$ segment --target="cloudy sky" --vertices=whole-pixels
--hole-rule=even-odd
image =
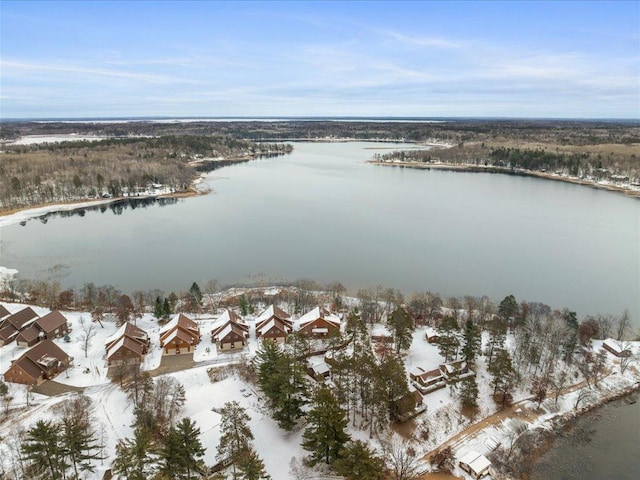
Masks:
[[[223,2],[117,1],[93,2],[17,1],[3,0],[0,5],[1,51],[0,115],[4,118],[107,117],[138,116],[473,116],[603,118],[640,118],[640,1],[434,2]]]

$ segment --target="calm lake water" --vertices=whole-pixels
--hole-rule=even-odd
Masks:
[[[18,269],[25,278],[57,278],[66,286],[81,287],[84,282],[115,285],[124,290],[160,288],[166,291],[187,289],[193,282],[216,278],[223,284],[260,280],[268,283],[305,277],[324,282],[340,280],[350,289],[381,284],[406,291],[431,290],[446,295],[488,295],[497,301],[512,293],[520,300],[541,301],[555,307],[567,307],[583,314],[602,312],[619,313],[627,307],[637,323],[640,311],[640,201],[622,195],[564,183],[506,175],[427,171],[375,166],[363,163],[375,154],[400,147],[395,144],[351,143],[296,143],[293,155],[259,160],[218,170],[205,180],[214,193],[161,207],[87,212],[83,217],[51,218],[45,224],[37,219],[1,229],[0,265]]]
[[[574,425],[555,441],[554,447],[545,454],[538,463],[532,476],[532,480],[600,480],[605,479],[628,480],[636,480],[640,471],[640,402],[630,405],[624,400],[618,400],[579,418]]]

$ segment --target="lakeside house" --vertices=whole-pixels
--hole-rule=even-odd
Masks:
[[[21,331],[16,338],[17,345],[23,347],[30,347],[43,340],[61,337],[70,332],[71,329],[67,320],[61,312],[55,310],[37,319],[27,328]]]
[[[283,343],[287,337],[293,330],[293,324],[288,313],[274,305],[270,305],[257,317],[255,326],[256,338],[268,339],[277,343]]]
[[[125,363],[140,363],[150,347],[150,339],[148,335],[145,331],[129,322],[125,322],[118,330],[115,334],[105,340],[105,345],[107,361],[109,366]]]
[[[39,316],[31,307],[27,307],[18,312],[5,318],[0,325],[0,346],[6,345],[14,341],[20,332],[30,326]]]
[[[231,310],[227,309],[218,319],[211,331],[212,342],[216,344],[217,350],[222,351],[235,350],[244,348],[247,344],[247,340],[249,336],[249,328],[241,317]]]
[[[160,345],[163,350],[163,354],[168,355],[188,353],[193,353],[195,346],[200,342],[200,329],[196,322],[182,314],[180,314],[175,317],[160,330]]]
[[[53,378],[58,374],[68,368],[73,363],[73,358],[69,356],[51,340],[47,339],[39,343],[25,352],[18,359],[14,360],[9,368],[4,374],[5,381],[14,383],[18,383],[28,385],[38,385],[49,379]]]
[[[475,451],[470,451],[459,460],[459,465],[463,470],[469,474],[475,479],[479,479],[490,474],[491,462],[483,455]]]
[[[409,374],[411,382],[415,388],[423,394],[427,394],[445,387],[446,385],[445,379],[442,374],[439,368],[427,371],[418,366],[411,370]]]
[[[309,335],[317,337],[321,337],[338,334],[340,330],[341,322],[339,317],[330,313],[328,310],[322,307],[315,307],[314,309],[299,318],[299,330],[301,334]]]
[[[625,347],[624,342],[615,340],[611,338],[609,338],[603,341],[602,347],[610,353],[617,357],[628,357],[632,354],[631,350],[627,347]]]

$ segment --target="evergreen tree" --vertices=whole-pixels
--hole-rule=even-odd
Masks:
[[[62,479],[68,466],[65,462],[63,453],[60,448],[60,441],[59,426],[50,421],[38,420],[34,426],[27,431],[26,437],[21,447],[21,451],[26,462],[34,477],[44,475],[51,479]]]
[[[504,349],[501,349],[496,352],[493,363],[489,366],[488,371],[492,376],[491,385],[494,389],[494,395],[499,391],[502,395],[502,407],[506,404],[509,399],[514,380],[514,369],[512,363],[511,357],[508,351]]]
[[[380,382],[384,389],[385,398],[389,414],[391,418],[395,418],[400,414],[399,401],[405,397],[409,391],[406,373],[402,362],[399,356],[391,355],[385,362],[381,364],[379,374]]]
[[[163,301],[160,296],[157,296],[155,301],[154,308],[154,316],[158,319],[162,319],[164,316],[164,311],[165,313]]]
[[[234,479],[236,476],[236,465],[245,451],[250,449],[252,441],[254,437],[248,425],[250,418],[245,409],[235,401],[225,403],[221,411],[221,435],[220,442],[217,448],[218,455],[222,459],[227,459],[233,462]]]
[[[479,329],[470,318],[465,322],[465,328],[463,334],[463,339],[464,343],[462,349],[462,354],[464,359],[467,364],[474,364],[481,348],[481,334]]]
[[[173,309],[171,304],[169,298],[164,298],[163,305],[163,313],[162,318],[167,318],[173,313]]]
[[[348,443],[341,451],[338,459],[334,461],[333,465],[337,473],[345,478],[345,480],[384,480],[388,477],[384,461],[371,450],[364,441],[357,440]]]
[[[154,462],[154,456],[155,450],[150,432],[142,428],[135,428],[133,439],[129,439],[119,440],[116,446],[116,457],[113,464],[112,469],[114,473],[129,480],[145,480],[153,477],[155,473]]]
[[[249,303],[247,298],[245,294],[243,294],[240,299],[239,305],[240,309],[241,316],[245,316],[249,314]]]
[[[307,416],[307,427],[303,435],[303,448],[311,453],[311,464],[314,465],[322,461],[329,465],[338,458],[341,450],[350,438],[345,429],[348,423],[345,412],[340,406],[336,399],[328,388],[322,386],[315,395],[313,407]]]
[[[407,349],[410,347],[412,340],[412,334],[415,328],[412,319],[406,311],[402,308],[397,308],[389,317],[387,322],[392,331],[395,345],[396,353],[398,353],[402,350]]]
[[[100,458],[98,451],[100,447],[94,434],[91,430],[90,424],[84,420],[83,415],[74,415],[72,416],[67,416],[62,420],[60,436],[60,446],[65,455],[69,460],[74,471],[75,478],[78,478],[78,470],[93,472],[95,467],[89,461]]]
[[[477,407],[478,387],[476,382],[475,377],[471,376],[461,382],[460,387],[460,396],[463,407],[473,408]]]
[[[488,365],[491,366],[495,352],[504,348],[504,344],[506,339],[506,324],[503,319],[499,317],[494,317],[489,324],[489,331],[490,335],[487,349],[485,353],[488,358]]]
[[[459,332],[457,320],[452,316],[449,315],[443,319],[438,334],[439,334],[438,347],[441,355],[445,358],[445,363],[456,357],[460,343],[459,336]]]
[[[266,472],[264,462],[260,458],[253,448],[248,448],[243,451],[237,461],[237,466],[240,473],[240,480],[270,480],[270,476]]]
[[[509,295],[503,299],[499,305],[498,312],[502,319],[506,321],[510,318],[515,318],[518,313],[518,303],[513,295]]]
[[[172,479],[181,480],[188,480],[204,473],[204,464],[200,458],[204,455],[205,449],[202,445],[199,438],[200,433],[200,429],[195,427],[195,423],[187,418],[183,418],[175,427],[171,427],[165,438],[161,455],[162,457],[162,473]]]

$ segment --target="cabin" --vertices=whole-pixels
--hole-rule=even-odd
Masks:
[[[192,353],[200,340],[200,330],[196,322],[190,319],[183,314],[179,314],[160,330],[160,344],[163,349],[163,354],[175,354]]]
[[[17,337],[19,333],[29,327],[39,317],[35,311],[30,307],[26,308],[5,318],[0,325],[0,346],[6,345],[14,341]]]
[[[475,375],[475,372],[469,368],[467,364],[464,360],[454,362],[442,364],[438,367],[442,375],[442,376],[447,382],[451,383],[455,383]]]
[[[439,336],[437,331],[433,328],[429,327],[426,331],[425,337],[428,343],[438,343],[439,341]]]
[[[312,310],[300,318],[299,323],[299,330],[301,334],[317,337],[322,337],[339,334],[341,322],[340,318],[330,313],[325,308],[317,307]]]
[[[256,319],[255,331],[257,338],[268,339],[277,343],[283,343],[287,337],[293,330],[293,324],[290,319],[290,315],[275,305],[271,305],[262,312]]]
[[[5,381],[14,383],[18,383],[28,385],[38,385],[49,379],[53,378],[72,364],[73,358],[69,356],[51,340],[47,339],[28,350],[21,356],[13,362],[9,368],[4,374]]]
[[[67,320],[61,312],[55,310],[37,319],[27,328],[21,331],[16,338],[17,346],[25,347],[29,347],[45,339],[51,339],[61,337],[70,332],[70,327]]]
[[[411,382],[420,393],[427,394],[445,387],[446,383],[440,369],[436,369],[427,371],[418,366],[413,369],[409,372]]]
[[[307,369],[308,375],[318,382],[324,382],[324,380],[330,378],[331,371],[331,367],[325,362],[321,361],[309,365]]]
[[[226,310],[218,319],[214,327],[211,332],[212,342],[216,344],[218,350],[223,351],[236,350],[241,349],[247,345],[247,340],[249,336],[249,328],[241,317],[231,310]]]
[[[475,479],[479,479],[490,474],[491,463],[485,456],[474,451],[470,451],[459,460],[459,467],[469,474]]]
[[[614,340],[614,339],[609,338],[603,341],[602,347],[610,353],[619,358],[623,357],[627,357],[631,356],[632,352],[631,352],[630,348],[623,346],[623,342]]]
[[[140,363],[150,347],[150,339],[147,333],[143,330],[127,321],[118,330],[115,334],[105,340],[105,346],[108,366],[126,363]]]

